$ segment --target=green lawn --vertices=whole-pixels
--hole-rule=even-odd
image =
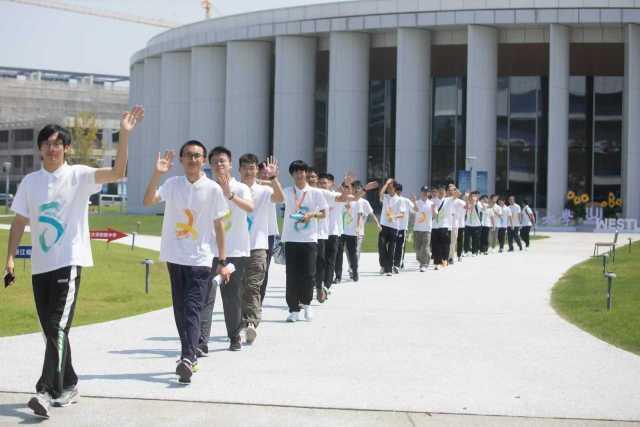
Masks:
[[[634,353],[640,355],[640,241],[632,244],[632,251],[629,255],[627,245],[618,248],[615,264],[609,264],[609,270],[617,274],[613,287],[613,310],[608,312],[606,306],[607,282],[602,273],[602,260],[599,256],[572,267],[555,285],[552,292],[552,306],[561,316],[582,329],[611,344]]]
[[[100,241],[92,241],[94,263],[95,267],[83,269],[76,312],[73,324],[77,326],[122,318],[171,306],[171,293],[166,265],[158,262],[158,252],[137,248],[132,252],[128,246],[112,243],[108,245]],[[2,288],[0,300],[0,336],[7,336],[40,331],[34,304],[30,276],[30,261],[25,262],[26,269],[23,269],[23,260],[16,260],[16,268],[17,282],[9,288]],[[147,295],[144,291],[144,266],[139,264],[146,257],[157,262],[152,266],[151,279],[151,292]],[[0,230],[0,256],[3,263],[6,257],[8,231]],[[26,233],[21,244],[30,245],[30,236]]]

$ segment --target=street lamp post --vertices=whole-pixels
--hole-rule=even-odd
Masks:
[[[9,199],[10,177],[10,170],[12,165],[11,162],[7,161],[3,163],[3,166],[6,174],[5,189],[5,209],[6,213],[8,213],[9,207]]]

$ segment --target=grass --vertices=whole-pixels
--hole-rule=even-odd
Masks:
[[[640,355],[640,285],[640,241],[631,246],[632,252],[628,254],[628,246],[618,247],[615,264],[610,263],[608,269],[617,275],[613,285],[613,309],[608,313],[606,306],[607,282],[603,275],[602,258],[594,258],[573,267],[557,282],[552,291],[552,307],[565,319],[591,334],[615,346]]]
[[[158,252],[137,248],[132,252],[128,246],[113,243],[109,245],[101,241],[92,241],[94,267],[83,269],[82,273],[77,306],[73,325],[77,326],[107,321],[131,316],[171,306],[171,291],[165,263],[158,262]],[[0,314],[0,337],[40,331],[32,293],[30,261],[27,260],[23,270],[23,260],[16,260],[17,282],[10,287],[2,290],[2,306]],[[146,258],[152,259],[156,262],[151,269],[151,288],[148,296],[144,291],[144,267],[139,262]],[[6,254],[8,231],[0,230],[0,257],[4,261]],[[26,232],[21,244],[30,245],[30,237]]]

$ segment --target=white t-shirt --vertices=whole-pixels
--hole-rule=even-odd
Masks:
[[[482,204],[478,201],[470,210],[467,210],[466,223],[466,227],[477,227],[481,226],[481,215],[483,211]]]
[[[463,199],[456,198],[454,201],[454,205],[452,209],[454,218],[453,227],[460,229],[464,229],[466,224],[465,225],[466,219],[466,203]]]
[[[510,226],[515,227],[519,227],[520,225],[521,220],[520,215],[522,211],[519,205],[515,203],[511,205],[510,204],[509,208],[511,216],[509,223]]]
[[[392,197],[387,194],[384,194],[383,199],[383,203],[381,215],[381,225],[399,230],[400,228],[400,220],[395,218],[391,219],[390,217],[393,217],[403,213],[407,215],[406,209],[399,196],[395,195]]]
[[[533,212],[529,206],[527,204],[522,210],[522,218],[521,225],[524,226],[529,226],[529,227],[533,225],[531,219],[532,216],[533,218]]]
[[[250,236],[250,246],[251,250],[260,249],[268,249],[268,242],[271,214],[273,205],[271,198],[273,194],[273,188],[255,183],[250,188],[252,198],[254,202],[254,208],[253,212],[248,214],[247,218]]]
[[[69,165],[65,163],[51,174],[44,169],[31,173],[24,177],[19,186],[11,207],[14,212],[29,219],[30,223],[32,246],[32,274],[38,274],[56,270],[63,267],[78,266],[89,267],[93,265],[88,222],[88,204],[90,195],[100,191],[101,187],[94,182],[96,169],[83,165]]]
[[[439,229],[443,228],[451,230],[452,226],[451,222],[453,217],[452,212],[454,205],[454,200],[450,197],[445,197],[443,200],[435,199],[433,200],[436,207],[436,214],[433,222],[432,229]]]
[[[350,236],[358,236],[358,222],[361,215],[361,205],[360,201],[352,201],[348,203],[345,203],[342,209],[343,234]]]
[[[227,201],[228,209],[224,216],[225,242],[226,257],[249,257],[250,253],[251,245],[249,229],[248,213],[239,207],[232,201]],[[234,193],[236,197],[246,200],[252,200],[251,191],[247,185],[235,180],[235,178],[231,178],[230,183],[230,190]]]
[[[282,241],[287,242],[300,242],[313,243],[318,241],[318,219],[312,219],[307,224],[300,222],[295,218],[291,218],[292,215],[296,216],[311,212],[317,212],[324,209],[326,213],[329,207],[325,198],[321,191],[306,185],[302,190],[294,186],[285,188],[285,211]]]
[[[416,213],[414,225],[414,231],[430,232],[432,228],[433,216],[433,201],[429,199],[425,200],[420,199],[416,201],[417,212]]]
[[[494,219],[495,213],[494,209],[487,204],[488,205],[483,205],[482,226],[485,227],[494,227]]]
[[[409,226],[410,214],[413,209],[413,202],[409,199],[403,196],[399,196],[404,209],[405,214],[399,221],[399,230],[408,230]]]
[[[329,236],[330,222],[330,212],[327,210],[325,218],[317,219],[318,229],[318,240],[327,240]],[[330,211],[332,208],[330,191],[322,189],[315,187],[321,194],[325,199]]]
[[[362,219],[358,223],[358,236],[364,236],[365,232],[365,225],[369,216],[369,215],[373,214],[373,210],[370,204],[367,199],[361,198],[358,200],[359,206],[359,214]]]
[[[511,214],[510,209],[507,205],[503,206],[496,205],[500,209],[499,213],[498,228],[507,228],[509,224],[509,219]]]
[[[271,203],[269,210],[269,226],[268,235],[271,236],[279,235],[279,227],[277,217],[277,213],[278,205],[274,203]]]
[[[156,194],[165,204],[161,239],[160,260],[182,265],[211,267],[213,258],[218,255],[218,248],[215,240],[214,229],[214,220],[222,217],[228,208],[220,186],[203,174],[198,181],[191,184],[185,176],[170,177],[158,190]]]

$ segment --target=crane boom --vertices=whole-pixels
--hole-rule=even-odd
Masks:
[[[164,28],[173,28],[179,26],[180,24],[163,20],[156,20],[114,12],[98,10],[86,7],[65,3],[61,1],[53,0],[4,0],[10,2],[27,5],[66,11],[69,12],[111,19]]]

